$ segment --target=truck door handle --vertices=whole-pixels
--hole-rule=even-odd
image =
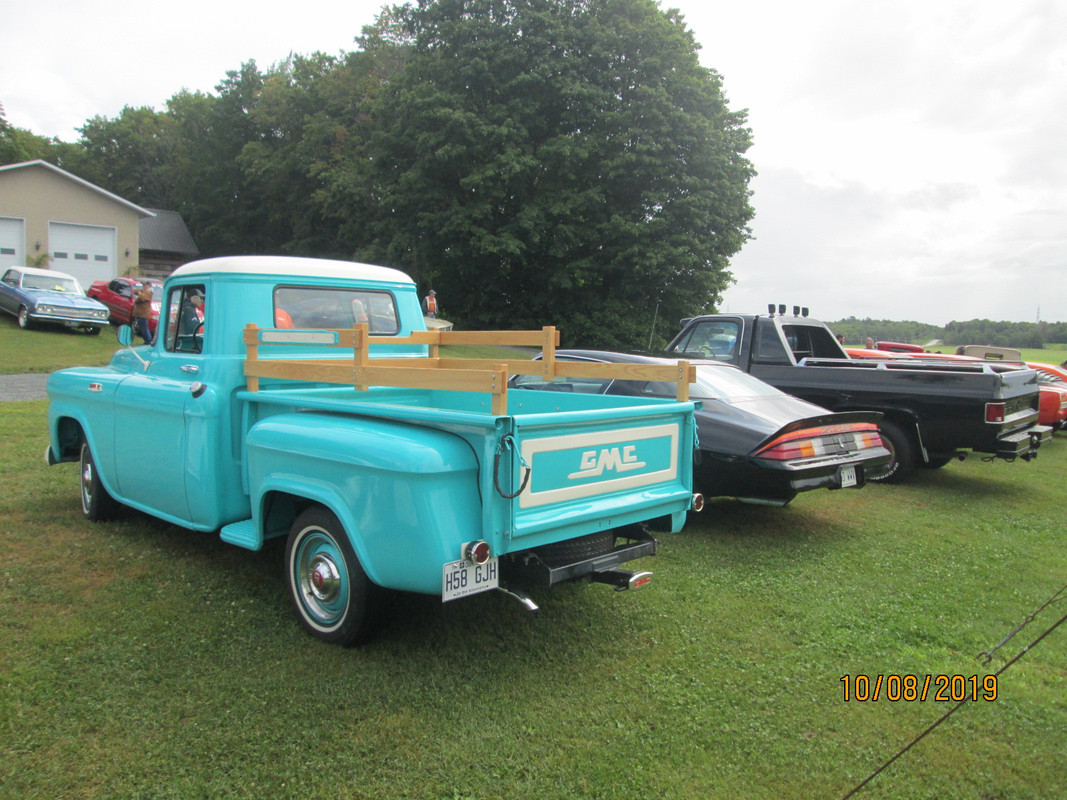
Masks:
[[[186,365],[182,365],[180,368],[183,372],[191,374],[197,374],[199,371],[199,366],[192,364],[188,364]]]

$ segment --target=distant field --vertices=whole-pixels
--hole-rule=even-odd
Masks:
[[[1056,345],[1041,349],[1021,349],[1024,360],[1030,361],[1060,364],[1067,358],[1067,345]]]

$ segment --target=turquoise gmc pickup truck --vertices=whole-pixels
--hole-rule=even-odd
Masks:
[[[578,365],[554,360],[557,332],[426,331],[413,280],[387,267],[315,259],[247,256],[202,260],[178,268],[167,281],[156,342],[133,348],[130,329],[119,328],[120,348],[106,367],[65,369],[49,376],[49,463],[77,462],[84,516],[102,522],[125,505],[194,531],[219,531],[222,540],[255,551],[269,538],[286,537],[285,574],[298,620],[313,636],[347,646],[365,639],[379,616],[376,599],[384,589],[428,593],[449,601],[496,588],[535,608],[529,589],[583,578],[627,589],[647,584],[651,574],[620,566],[657,550],[653,530],[679,531],[688,511],[703,501],[692,493],[695,404],[687,400],[692,368],[683,360],[648,378],[678,382],[677,400],[589,395],[584,393],[506,391],[510,373],[582,376],[629,365]],[[440,355],[441,344],[535,345],[543,351],[540,363],[517,351],[515,360],[448,359]]]

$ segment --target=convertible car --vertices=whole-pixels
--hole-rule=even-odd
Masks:
[[[697,368],[697,381],[690,385],[690,399],[701,401],[703,408],[696,414],[701,449],[694,467],[694,490],[709,497],[726,496],[750,503],[783,506],[803,491],[821,488],[837,489],[863,486],[868,477],[883,472],[891,457],[881,440],[876,425],[882,414],[874,412],[834,413],[784,393],[728,364],[711,361],[691,361]],[[676,386],[672,383],[595,379],[558,379],[546,382],[541,376],[517,375],[510,380],[511,388],[550,391],[580,391],[617,395],[676,397]],[[668,359],[600,351],[557,350],[555,359],[607,363],[674,363]]]
[[[8,268],[0,279],[0,309],[15,316],[21,328],[26,329],[37,323],[53,323],[83,329],[91,335],[99,334],[101,328],[108,325],[109,312],[106,306],[86,296],[77,280],[71,275],[56,271],[19,266]]]

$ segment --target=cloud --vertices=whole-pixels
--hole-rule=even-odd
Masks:
[[[977,0],[881,3],[822,2],[800,5],[781,19],[769,14],[770,3],[746,4],[746,19],[735,21],[737,28],[774,41],[751,49],[773,59],[762,65],[741,46],[721,49],[727,88],[738,87],[738,99],[749,108],[755,143],[750,154],[760,174],[753,184],[756,236],[732,262],[737,284],[725,293],[724,301],[735,311],[760,310],[770,301],[807,305],[827,320],[853,315],[944,323],[952,319],[988,318],[1032,321],[1040,310],[1042,319],[1067,321],[1067,292],[1050,292],[1067,272],[1067,216],[1062,213],[1067,197],[1067,123],[1061,111],[1067,104],[1067,5],[1040,0],[1007,4]],[[705,63],[715,60],[713,48],[705,49]]]

